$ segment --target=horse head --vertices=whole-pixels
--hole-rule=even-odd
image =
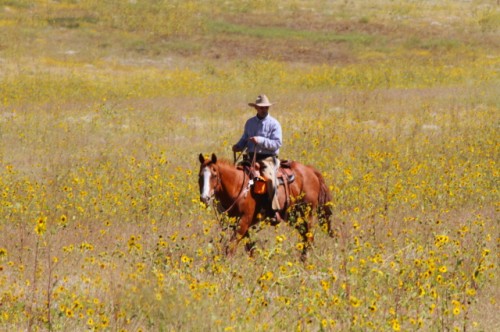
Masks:
[[[211,158],[205,158],[200,152],[199,159],[200,163],[199,180],[198,179],[200,194],[200,201],[206,204],[210,204],[215,195],[216,188],[220,181],[219,173],[217,165],[217,158],[215,154],[212,154]]]

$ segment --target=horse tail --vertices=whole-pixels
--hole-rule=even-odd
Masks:
[[[320,225],[327,228],[325,230],[329,236],[333,238],[336,236],[331,224],[331,216],[333,215],[332,202],[332,196],[330,191],[322,175],[318,170],[313,170],[318,179],[320,184],[320,188],[318,198],[318,205],[317,209]]]
[[[320,187],[318,199],[318,206],[322,212],[327,218],[332,215],[332,210],[331,206],[332,196],[330,191],[326,184],[326,183],[322,175],[318,170],[314,170],[314,172],[318,179],[320,184]]]
[[[315,170],[314,171],[314,172],[318,179],[320,183],[320,188],[318,201],[319,205],[324,205],[332,200],[331,194],[322,175],[319,171]]]

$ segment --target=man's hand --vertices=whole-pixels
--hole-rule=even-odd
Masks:
[[[243,150],[236,145],[233,145],[232,150],[234,152],[239,152]]]
[[[250,137],[249,140],[250,141],[257,145],[258,143],[258,137],[256,136],[252,136],[254,137]]]

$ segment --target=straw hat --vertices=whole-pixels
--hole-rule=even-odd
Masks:
[[[272,105],[272,103],[270,103],[266,95],[262,94],[258,96],[255,102],[256,103],[248,103],[249,106],[255,107],[259,106],[260,107],[268,107]]]

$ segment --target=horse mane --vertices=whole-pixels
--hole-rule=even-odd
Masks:
[[[218,163],[234,167],[236,166],[232,162],[227,159],[223,158],[217,158],[217,163],[220,164]]]

